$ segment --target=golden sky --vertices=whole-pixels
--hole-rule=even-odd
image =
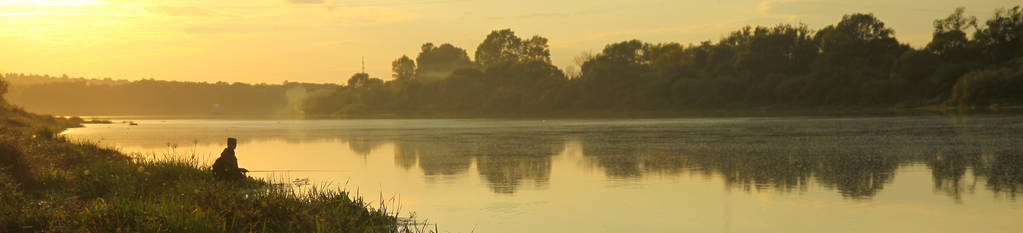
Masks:
[[[0,0],[0,72],[10,72],[126,79],[156,78],[166,80],[252,82],[280,83],[285,80],[311,82],[342,82],[360,69],[362,56],[371,76],[390,80],[390,61],[404,54],[414,57],[424,42],[450,43],[468,50],[470,58],[476,46],[492,29],[511,28],[521,37],[540,35],[550,38],[553,63],[563,68],[573,64],[572,57],[586,51],[599,51],[605,44],[632,39],[654,42],[694,43],[717,39],[745,25],[771,25],[802,22],[815,29],[837,22],[844,13],[872,12],[894,29],[899,40],[918,47],[929,42],[934,19],[946,16],[957,6],[965,6],[968,14],[985,21],[998,8],[1007,8],[1022,3],[1014,0],[932,0],[926,1],[904,0],[703,0],[687,1],[587,0],[530,0],[508,1],[462,0],[381,0],[377,1],[335,0],[55,0]]]

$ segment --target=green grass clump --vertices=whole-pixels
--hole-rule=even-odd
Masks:
[[[207,165],[188,158],[172,159],[158,159],[131,156],[87,142],[72,142],[58,134],[64,129],[77,126],[80,121],[37,115],[0,103],[0,214],[0,232],[401,232],[420,231],[402,223],[396,215],[381,208],[370,208],[367,202],[343,190],[321,190],[314,188],[307,192],[297,192],[291,188],[251,178],[236,182],[215,181]]]

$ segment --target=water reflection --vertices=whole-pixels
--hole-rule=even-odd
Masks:
[[[979,177],[982,181],[986,188],[998,193],[1004,194],[1013,199],[1019,194],[1023,192],[1023,171],[1023,160],[1020,155],[1020,151],[1010,151],[1008,152],[1000,152],[976,154],[963,154],[949,155],[937,154],[929,158],[928,164],[933,173],[935,189],[942,191],[958,200],[964,192],[974,193],[977,183],[976,179],[966,181],[965,177],[968,172],[974,177]]]
[[[474,161],[480,176],[484,177],[493,191],[499,193],[513,193],[523,180],[530,180],[540,188],[548,182],[551,169],[551,157],[561,153],[565,146],[563,137],[558,135],[542,135],[515,133],[478,134],[474,133],[443,133],[417,137],[398,137],[395,142],[395,165],[408,169],[417,163],[426,175],[452,175],[467,172]]]
[[[1014,199],[1023,184],[1023,119],[1011,116],[956,117],[930,116],[926,117],[855,118],[845,119],[804,118],[701,120],[613,120],[591,121],[569,120],[542,121],[538,120],[389,120],[343,121],[232,122],[202,121],[167,123],[166,127],[130,128],[128,136],[103,135],[113,141],[131,141],[141,146],[165,147],[167,143],[218,143],[225,131],[242,139],[241,144],[278,140],[291,143],[326,142],[346,143],[354,154],[366,156],[388,144],[393,144],[394,165],[408,170],[419,169],[428,177],[464,175],[475,169],[494,193],[513,194],[526,183],[543,190],[551,178],[552,160],[568,151],[580,151],[581,165],[593,168],[609,179],[638,180],[652,175],[663,176],[696,175],[710,177],[722,177],[729,189],[753,192],[765,190],[784,192],[803,192],[809,187],[819,186],[834,190],[847,198],[860,199],[873,197],[891,183],[900,167],[924,163],[932,173],[934,190],[957,200],[965,193],[975,192],[977,185]],[[178,138],[142,137],[147,130],[159,131],[156,135],[190,135]]]
[[[583,154],[605,170],[608,177],[637,177],[652,173],[682,174],[690,171],[709,176],[715,175],[722,176],[730,187],[749,191],[754,190],[773,189],[785,192],[803,190],[813,181],[823,186],[837,189],[844,197],[863,198],[873,196],[889,182],[902,157],[885,152],[892,148],[890,135],[875,135],[871,133],[852,133],[833,125],[826,125],[834,122],[805,122],[797,124],[789,121],[764,121],[722,125],[710,125],[682,130],[642,131],[624,129],[581,135]]]

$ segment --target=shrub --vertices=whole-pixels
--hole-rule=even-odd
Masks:
[[[22,150],[15,139],[8,137],[4,137],[0,136],[0,174],[5,173],[11,176],[14,180],[20,184],[31,183],[31,173],[29,169]]]
[[[1023,68],[1023,66],[1015,66],[1015,68],[1008,67],[989,69],[984,69],[970,72],[960,78],[953,87],[951,98],[949,100],[949,104],[964,106],[982,106],[992,104],[1023,103],[1023,95],[1019,91],[1023,86],[1023,72],[1018,68]]]
[[[9,85],[3,77],[0,77],[0,100],[2,100],[2,95],[5,94],[6,94]]]

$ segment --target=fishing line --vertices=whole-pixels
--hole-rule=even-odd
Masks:
[[[294,169],[291,169],[287,170],[251,170],[247,172],[351,172],[348,170],[308,170]]]

